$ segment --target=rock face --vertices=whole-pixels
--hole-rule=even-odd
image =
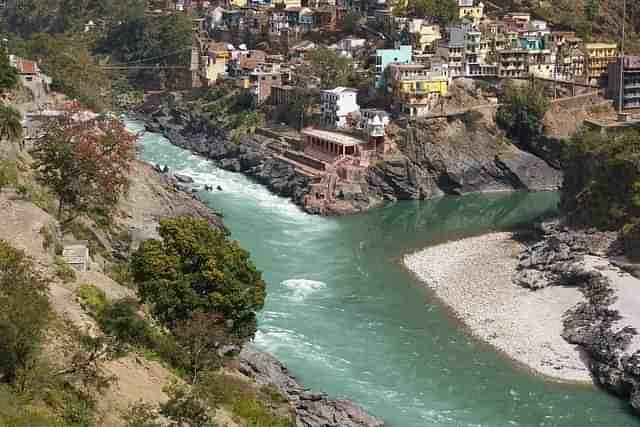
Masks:
[[[368,414],[361,408],[346,400],[331,400],[323,393],[312,392],[306,389],[292,377],[284,366],[269,354],[247,347],[240,354],[241,365],[240,369],[242,373],[255,380],[258,384],[274,386],[287,398],[294,409],[296,427],[384,427],[384,422]]]
[[[555,223],[542,226],[543,240],[528,247],[520,257],[518,270],[514,275],[514,283],[536,290],[546,286],[568,286],[577,287],[585,297],[585,301],[576,305],[564,314],[562,337],[570,343],[580,345],[589,361],[589,368],[595,381],[609,391],[629,400],[631,407],[640,415],[640,351],[628,354],[629,345],[637,332],[634,328],[618,325],[622,318],[619,312],[612,307],[617,298],[610,282],[600,271],[587,269],[583,261],[586,254],[601,255],[615,244],[616,234],[591,231],[573,231]]]
[[[615,233],[604,233],[593,230],[587,231],[577,231],[566,228],[557,223],[545,223],[538,232],[544,235],[544,239],[527,247],[520,256],[517,270],[514,276],[514,283],[534,290],[554,285],[565,285],[567,278],[571,278],[571,274],[577,273],[583,269],[582,263],[585,254],[601,254],[611,246],[616,239]]]
[[[422,122],[418,121],[415,125],[404,130],[395,138],[399,151],[397,155],[371,169],[368,178],[371,190],[389,200],[408,199],[421,199],[437,197],[447,194],[462,194],[476,192],[523,190],[557,190],[562,182],[562,173],[539,158],[508,143],[499,143],[500,138],[490,124],[482,123],[470,130],[461,120],[448,121],[444,118]]]
[[[548,165],[545,161],[502,140],[492,123],[484,120],[471,128],[461,120],[439,119],[419,122],[401,131],[394,139],[396,146],[385,160],[366,170],[358,183],[336,183],[335,197],[338,201],[334,209],[328,208],[327,213],[341,214],[362,211],[378,205],[384,200],[410,200],[434,198],[449,194],[454,195],[476,192],[526,190],[557,190],[562,182],[561,172]],[[277,141],[257,134],[248,134],[231,141],[227,139],[225,122],[218,118],[206,118],[180,107],[179,103],[171,102],[172,106],[162,105],[152,113],[145,116],[148,130],[162,133],[174,144],[211,159],[221,168],[246,174],[266,186],[276,194],[291,198],[297,204],[303,206],[311,181],[308,177],[298,174],[290,164],[278,158]],[[310,213],[316,213],[312,207],[306,207]]]

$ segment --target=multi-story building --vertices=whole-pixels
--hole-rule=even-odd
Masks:
[[[528,59],[528,53],[526,50],[519,48],[509,48],[497,52],[498,60],[498,76],[502,78],[525,78],[529,76]]]
[[[321,93],[321,111],[323,124],[334,127],[346,127],[348,123],[347,118],[350,114],[359,112],[359,106],[357,102],[357,90],[344,87],[337,87],[330,90],[323,90]]]
[[[586,82],[594,84],[602,83],[607,78],[608,72],[608,65],[616,61],[618,57],[618,51],[616,43],[585,43],[584,47],[585,53],[585,70],[584,77]]]
[[[531,15],[528,13],[524,13],[512,12],[504,16],[503,21],[508,31],[511,31],[519,33],[523,33],[529,31],[529,24],[531,20]]]
[[[436,41],[442,38],[439,25],[429,24],[425,19],[413,19],[408,22],[407,29],[410,35],[412,45],[414,50],[422,52],[427,51],[432,51]]]
[[[470,20],[474,26],[477,26],[484,17],[484,3],[480,2],[476,5],[474,7],[473,2],[460,2],[458,7],[459,11],[459,18],[462,19],[466,18]],[[466,4],[461,6],[460,3]]]
[[[408,64],[412,62],[412,46],[408,45],[403,45],[395,49],[377,49],[375,55],[376,88],[383,88],[385,84],[383,72],[391,64],[397,63]]]
[[[584,72],[585,55],[579,46],[581,45],[581,40],[577,38],[568,38],[557,48],[555,55],[555,62],[556,66],[554,79],[565,81],[574,81],[582,79]]]
[[[408,115],[411,117],[419,117],[428,114],[441,101],[442,97],[447,96],[448,92],[448,78],[440,73],[436,73],[422,65],[412,64],[393,64],[389,66],[389,72],[390,80],[387,85],[389,90],[392,94],[395,108],[400,112]]]
[[[281,73],[274,71],[252,71],[249,75],[250,90],[255,99],[257,104],[263,103],[265,101],[270,97],[272,90],[272,86],[281,86]]]
[[[625,56],[624,59],[622,93],[622,107],[624,110],[640,108],[640,57],[636,56]],[[620,109],[621,73],[620,66],[621,60],[620,59],[608,65],[608,81],[607,96],[615,101],[616,108]]]
[[[448,29],[449,35],[447,45],[448,50],[447,55],[449,70],[452,77],[461,76],[465,73],[464,59],[465,53],[465,32],[463,28],[457,27],[452,27]]]

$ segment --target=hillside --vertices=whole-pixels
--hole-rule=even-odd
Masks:
[[[530,12],[536,17],[547,20],[560,28],[575,31],[586,40],[597,41],[619,41],[621,31],[620,20],[622,13],[622,1],[618,0],[495,0],[487,3],[503,8],[499,13],[506,13],[510,11],[517,11]],[[627,1],[627,42],[626,47],[629,53],[640,54],[640,2],[634,1]]]

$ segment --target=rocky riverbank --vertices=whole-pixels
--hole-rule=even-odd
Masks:
[[[583,298],[576,288],[549,288],[536,293],[515,285],[511,281],[518,265],[518,257],[524,248],[523,244],[513,239],[511,233],[495,233],[443,244],[404,257],[405,265],[441,299],[464,324],[475,337],[490,344],[513,360],[539,374],[561,381],[591,383],[589,372],[582,359],[580,352],[575,346],[568,343],[561,337],[563,314]]]
[[[271,355],[246,347],[240,354],[241,371],[259,385],[270,384],[274,386],[286,397],[294,411],[297,427],[381,427],[385,424],[380,420],[368,414],[361,408],[347,400],[331,400],[323,393],[314,392],[305,388],[292,377],[284,366]],[[134,169],[135,174],[132,178],[132,189],[122,208],[131,213],[126,219],[132,232],[132,244],[148,238],[156,237],[157,220],[163,217],[181,215],[189,215],[208,220],[215,227],[224,227],[221,215],[205,205],[184,185],[171,175],[171,171],[163,173],[148,165],[138,163]],[[157,211],[161,205],[162,212]]]
[[[405,265],[430,287],[468,328],[473,335],[495,347],[517,362],[547,377],[563,381],[598,384],[629,401],[633,410],[640,412],[640,337],[636,331],[640,326],[640,280],[615,266],[610,258],[620,253],[616,234],[591,231],[575,231],[552,222],[537,228],[531,233],[497,233],[439,245],[405,257]]]
[[[210,159],[219,167],[249,176],[268,187],[274,193],[289,198],[312,214],[345,214],[363,211],[378,206],[385,200],[416,200],[478,192],[505,191],[534,191],[557,190],[562,183],[562,174],[543,160],[502,140],[491,119],[480,119],[478,124],[467,124],[462,120],[437,119],[418,123],[397,131],[393,138],[392,149],[382,162],[366,170],[359,182],[338,183],[327,207],[321,210],[305,201],[314,179],[298,172],[296,168],[278,156],[282,151],[291,148],[286,141],[251,132],[231,140],[228,136],[226,121],[194,111],[178,94],[172,94],[169,98],[143,110],[137,117],[145,121],[147,130],[163,134],[174,144]]]
[[[617,267],[609,257],[622,255],[616,233],[605,233],[593,231],[574,231],[556,224],[549,224],[541,228],[543,239],[530,247],[521,255],[517,274],[513,278],[520,285],[534,289],[563,289],[571,288],[579,290],[583,296],[583,300],[564,314],[562,335],[565,340],[580,347],[586,356],[587,364],[595,382],[617,395],[629,401],[633,410],[640,414],[640,337],[637,332],[640,327],[640,280]]]
[[[246,347],[240,354],[240,372],[253,379],[260,385],[270,385],[276,387],[289,401],[294,413],[296,427],[384,427],[383,421],[368,414],[361,408],[346,400],[333,400],[328,398],[326,394],[311,391],[300,385],[297,381],[280,362],[267,353],[258,351],[250,347]]]

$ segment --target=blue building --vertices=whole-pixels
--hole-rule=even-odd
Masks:
[[[375,56],[375,65],[376,81],[375,86],[379,89],[384,87],[385,85],[383,73],[387,66],[394,63],[408,64],[412,62],[412,46],[408,45],[403,45],[396,49],[377,49]]]

